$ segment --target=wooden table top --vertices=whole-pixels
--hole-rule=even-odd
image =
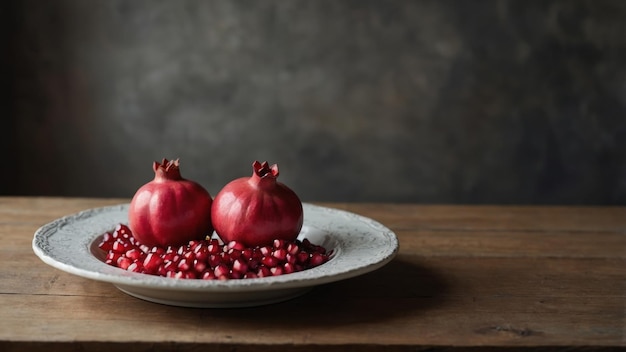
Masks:
[[[395,204],[322,204],[375,219],[393,230],[399,238],[400,251],[393,261],[379,270],[354,278],[318,287],[303,296],[286,302],[254,308],[224,309],[198,309],[167,306],[143,301],[124,294],[112,285],[75,276],[46,265],[32,252],[31,241],[37,228],[57,218],[86,209],[127,202],[123,199],[50,198],[43,197],[0,197],[0,351],[52,350],[57,351],[101,351],[121,348],[142,351],[173,349],[189,351],[225,350],[248,351],[321,351],[382,350],[389,351],[450,350],[480,347],[497,350],[503,347],[527,350],[555,350],[575,348],[594,350],[626,349],[626,207],[463,206]]]

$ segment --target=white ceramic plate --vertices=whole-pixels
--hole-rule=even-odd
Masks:
[[[103,234],[114,229],[117,224],[127,223],[128,204],[91,209],[58,219],[39,228],[35,233],[32,246],[36,255],[46,263],[56,268],[82,277],[111,283],[129,295],[152,302],[176,306],[221,308],[255,306],[283,301],[303,294],[315,286],[353,277],[378,269],[393,259],[399,248],[397,237],[392,231],[374,220],[345,211],[304,203],[304,223],[299,239],[305,238],[334,252],[330,260],[320,266],[299,272],[273,277],[219,281],[219,280],[176,279],[130,272],[105,264],[102,260],[101,250],[97,246]]]

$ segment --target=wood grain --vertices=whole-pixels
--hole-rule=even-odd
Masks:
[[[530,350],[599,350],[626,349],[626,209],[617,207],[579,208],[560,207],[434,206],[403,204],[324,204],[376,219],[396,232],[401,246],[398,257],[388,265],[370,274],[317,288],[305,296],[280,304],[244,309],[194,309],[165,306],[142,301],[126,295],[110,285],[70,275],[44,264],[31,251],[33,232],[40,226],[59,217],[89,208],[127,202],[123,199],[99,199],[6,197],[0,199],[0,351],[42,350],[95,351],[123,348],[142,351],[178,349],[187,351],[224,350],[250,351],[379,350],[397,351],[487,349]]]

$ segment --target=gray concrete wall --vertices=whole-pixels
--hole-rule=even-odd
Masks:
[[[202,183],[213,195],[232,178],[249,175],[253,159],[280,164],[282,181],[292,187],[305,201],[405,201],[441,203],[626,204],[626,1],[445,1],[345,1],[341,0],[243,1],[52,0],[48,1],[6,1],[2,8],[7,90],[1,114],[5,133],[2,194],[128,197],[152,176],[152,160],[180,157],[183,175]]]

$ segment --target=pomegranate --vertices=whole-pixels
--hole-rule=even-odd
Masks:
[[[194,239],[201,239],[211,235],[213,231],[210,210],[213,201],[209,192],[196,182],[182,178],[179,167],[179,159],[171,161],[163,159],[162,163],[154,162],[153,167],[155,174],[154,180],[140,187],[132,199],[129,209],[129,227],[137,241],[145,245],[166,247],[170,245],[179,245]]]
[[[234,180],[227,184],[215,197],[211,211],[211,216],[215,232],[225,242],[236,241],[248,246],[261,246],[271,244],[275,240],[295,241],[303,225],[303,209],[302,204],[296,193],[283,184],[277,181],[279,170],[276,164],[269,166],[267,162],[260,163],[256,160],[253,164],[253,172],[251,177],[245,177]]]
[[[202,240],[192,240],[179,246],[170,246],[164,247],[156,246],[150,247],[137,241],[128,226],[119,224],[113,232],[105,233],[97,246],[105,252],[105,263],[128,271],[173,278],[214,280],[243,279],[282,275],[309,269],[327,262],[332,255],[332,251],[328,251],[323,247],[312,243],[307,239],[294,241],[276,240],[268,245],[248,247],[237,241],[222,244],[217,238],[206,238]]]

